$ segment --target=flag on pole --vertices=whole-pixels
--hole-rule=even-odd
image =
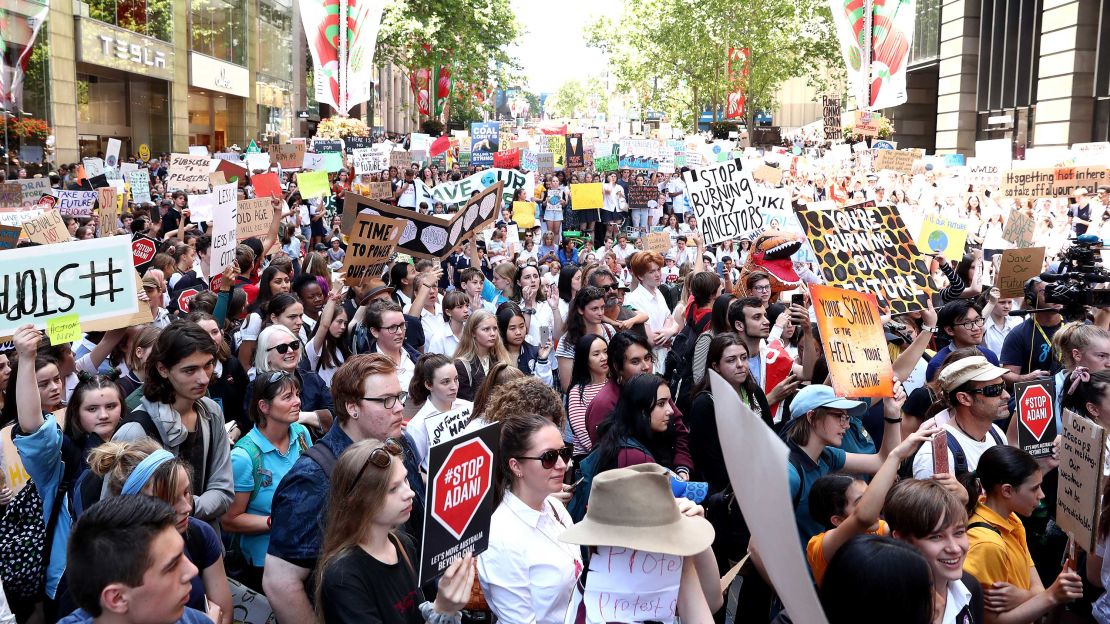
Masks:
[[[385,0],[300,0],[301,16],[314,66],[314,88],[317,101],[328,104],[341,114],[345,114],[356,105],[369,100],[373,91],[373,55]]]
[[[22,109],[23,80],[38,33],[47,16],[49,9],[48,2],[41,3],[24,0],[6,0],[0,7],[0,108],[10,111]]]
[[[844,61],[847,69],[850,92],[860,109],[873,110],[895,106],[907,102],[906,71],[914,29],[916,0],[829,0]],[[868,22],[871,27],[868,33]]]

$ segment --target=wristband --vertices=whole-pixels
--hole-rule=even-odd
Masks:
[[[883,419],[886,423],[893,424],[897,424],[902,422],[904,420],[901,417],[896,419],[888,418],[884,417]]]
[[[269,530],[272,526],[272,519],[270,515],[269,514],[266,518],[267,529],[268,528]]]
[[[934,334],[938,333],[938,327],[936,326],[930,327],[922,326],[921,330],[924,332],[928,332]]]
[[[461,614],[457,612],[453,614],[446,614],[435,610],[433,603],[429,601],[425,601],[419,605],[420,614],[428,624],[461,624]]]

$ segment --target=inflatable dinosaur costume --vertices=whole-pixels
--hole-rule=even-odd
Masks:
[[[778,298],[779,293],[797,288],[801,283],[801,279],[794,270],[791,256],[801,248],[802,241],[796,234],[775,229],[769,229],[758,235],[754,240],[748,256],[744,264],[740,269],[740,275],[734,293],[737,297],[749,296],[744,287],[747,276],[755,271],[765,273],[770,277],[773,301]]]

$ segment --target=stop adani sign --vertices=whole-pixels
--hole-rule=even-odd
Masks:
[[[478,555],[488,547],[490,522],[493,511],[493,481],[500,435],[500,423],[496,423],[432,446],[429,453],[429,467],[420,572],[420,584],[441,575],[452,561],[469,553]]]
[[[1043,378],[1037,380],[1015,383],[1015,394],[1017,398],[1017,415],[1019,419],[1019,446],[1036,458],[1051,457],[1057,435],[1054,382],[1053,378]]]

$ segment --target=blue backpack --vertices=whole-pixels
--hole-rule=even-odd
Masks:
[[[567,507],[568,511],[575,523],[580,522],[585,515],[593,479],[599,472],[600,455],[596,446],[586,457],[579,462],[576,469],[576,481],[582,480],[576,487],[572,498]],[[635,439],[627,438],[621,444],[622,448],[631,448],[639,450],[651,456],[651,452]]]

